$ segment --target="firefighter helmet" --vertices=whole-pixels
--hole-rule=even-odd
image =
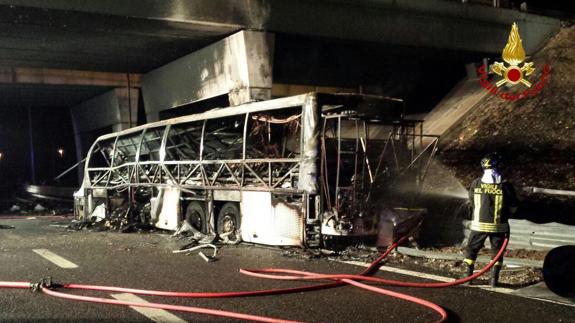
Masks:
[[[481,167],[484,169],[496,169],[499,167],[500,163],[500,158],[498,154],[496,153],[488,153],[481,161]]]

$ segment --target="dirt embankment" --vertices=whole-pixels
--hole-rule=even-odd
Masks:
[[[575,190],[575,26],[565,27],[532,57],[528,57],[526,61],[533,61],[536,71],[528,78],[534,85],[540,80],[544,65],[548,64],[551,69],[550,78],[540,93],[533,97],[512,102],[493,95],[486,99],[477,109],[473,111],[458,125],[442,138],[440,160],[452,169],[465,186],[480,175],[479,161],[486,152],[498,151],[502,155],[504,163],[503,172],[517,187],[532,186],[570,190]],[[522,83],[510,88],[503,88],[498,91],[517,92],[526,90]],[[491,83],[495,83],[499,78],[491,79]]]

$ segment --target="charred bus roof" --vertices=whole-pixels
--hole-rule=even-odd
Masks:
[[[99,141],[140,131],[147,128],[153,128],[167,125],[193,121],[218,118],[246,113],[274,110],[305,105],[307,100],[315,99],[317,103],[322,109],[322,113],[328,114],[337,113],[345,114],[350,117],[368,119],[373,122],[394,123],[409,121],[403,119],[405,111],[404,101],[401,99],[382,96],[346,93],[336,94],[327,94],[314,92],[310,92],[305,94],[269,100],[248,103],[241,105],[222,108],[216,108],[205,112],[178,117],[150,123],[117,132],[107,134],[100,137],[95,141]]]

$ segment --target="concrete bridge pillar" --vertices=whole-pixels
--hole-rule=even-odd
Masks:
[[[237,105],[252,101],[271,99],[274,40],[274,34],[262,32],[243,30],[204,48],[180,58],[144,75],[142,81],[142,93],[148,122],[158,121],[162,111],[222,95],[228,95],[230,105]]]
[[[115,89],[70,108],[75,136],[76,149],[78,162],[86,156],[87,152],[95,139],[101,135],[112,132],[124,130],[137,125],[137,117],[139,94],[139,88],[129,88],[124,87]],[[83,172],[79,172],[80,182]]]

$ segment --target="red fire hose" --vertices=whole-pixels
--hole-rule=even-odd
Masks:
[[[266,317],[240,313],[227,311],[196,307],[171,305],[167,304],[153,303],[129,302],[103,298],[74,295],[57,292],[45,287],[42,287],[42,292],[46,294],[60,298],[82,301],[116,305],[144,307],[167,310],[204,314],[223,317],[261,322],[287,322],[294,323],[299,321],[284,320]]]
[[[449,287],[465,283],[480,276],[490,269],[502,256],[508,243],[508,238],[506,238],[502,246],[497,254],[484,268],[470,276],[452,281],[452,282],[429,283],[407,282],[394,280],[390,280],[362,275],[339,274],[329,275],[325,275],[302,271],[272,268],[266,269],[240,269],[241,273],[251,276],[262,278],[285,280],[323,280],[327,279],[336,280],[342,280],[347,279],[368,281],[386,285],[408,287],[433,288]],[[280,273],[293,274],[291,275],[272,275],[268,273]]]
[[[486,267],[471,276],[446,283],[427,283],[405,282],[393,280],[388,280],[369,276],[384,258],[402,242],[407,237],[403,237],[388,248],[386,252],[377,259],[366,269],[357,275],[343,274],[329,275],[300,271],[274,268],[257,270],[245,269],[240,269],[240,272],[247,275],[271,279],[294,280],[332,280],[332,282],[309,286],[293,288],[264,290],[232,292],[173,292],[135,289],[110,286],[103,286],[72,284],[68,284],[53,286],[43,284],[35,284],[28,282],[0,282],[0,288],[11,288],[28,289],[35,286],[45,294],[56,297],[81,301],[118,305],[144,307],[203,314],[262,322],[295,322],[279,319],[226,311],[195,307],[170,305],[168,304],[129,302],[117,300],[67,294],[54,291],[53,287],[68,289],[93,290],[129,293],[144,295],[197,298],[213,298],[258,296],[302,292],[337,287],[347,284],[381,294],[403,299],[429,308],[437,312],[441,317],[438,322],[446,321],[447,315],[445,310],[434,303],[412,296],[361,283],[357,281],[375,282],[387,285],[398,286],[432,288],[453,286],[467,282],[480,276],[492,267],[503,254],[508,242],[507,237],[499,251]],[[282,273],[291,275],[273,275],[273,273]]]

